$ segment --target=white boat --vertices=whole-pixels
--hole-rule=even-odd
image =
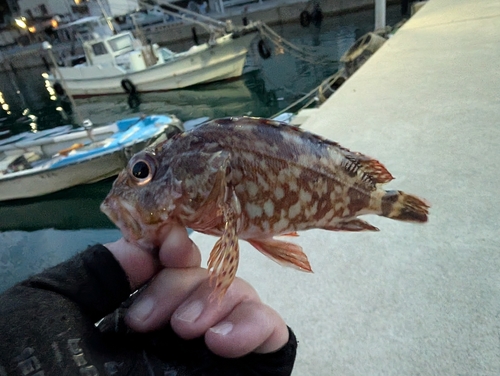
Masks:
[[[33,152],[47,156],[53,155],[59,151],[77,143],[84,143],[89,141],[91,136],[94,141],[99,141],[112,135],[121,130],[116,122],[110,124],[94,128],[89,125],[86,128],[82,127],[74,129],[71,125],[65,125],[36,132],[25,132],[0,140],[0,153],[16,156],[25,152]]]
[[[56,69],[48,78],[58,93],[63,88],[74,97],[80,97],[112,94],[169,90],[241,76],[249,46],[259,30],[259,23],[254,23],[219,37],[180,53],[175,53],[166,48],[160,48],[157,44],[143,45],[129,30],[110,36],[97,37],[83,43],[86,63],[71,67],[63,67]],[[59,88],[55,87],[57,81]]]
[[[48,138],[53,135],[70,132],[73,126],[69,125],[65,125],[36,132],[23,132],[0,140],[0,153],[6,150],[15,149],[17,144],[20,142],[28,142],[33,140]]]
[[[172,116],[158,115],[152,115],[145,117],[138,117],[117,121],[115,125],[120,129],[109,137],[103,140],[94,142],[89,141],[86,145],[76,144],[51,156],[44,156],[40,159],[32,158],[40,155],[32,151],[18,155],[3,153],[3,157],[0,161],[0,201],[40,196],[77,185],[95,182],[116,175],[125,167],[128,160],[131,156],[148,145],[166,138],[170,135],[181,132],[183,128],[178,119]]]

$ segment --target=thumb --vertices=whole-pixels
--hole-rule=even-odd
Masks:
[[[144,250],[133,244],[128,242],[123,238],[121,238],[115,242],[104,244],[104,245],[113,255],[124,271],[129,281],[132,292],[136,289],[152,278],[159,271],[159,264],[156,256],[149,252]]]
[[[164,226],[160,231],[159,236],[161,245],[159,249],[159,259],[162,266],[169,268],[178,268],[199,267],[201,263],[201,253],[196,245],[189,237],[187,231],[184,227],[177,225]]]

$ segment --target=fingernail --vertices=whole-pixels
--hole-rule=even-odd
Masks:
[[[169,241],[169,243],[177,245],[177,244],[181,243],[185,240],[186,236],[186,232],[185,228],[177,226],[173,226],[168,235]]]
[[[174,315],[178,319],[187,322],[191,323],[195,321],[201,314],[204,308],[203,302],[197,300],[192,302],[185,306],[181,306]]]
[[[153,298],[149,296],[141,298],[137,302],[132,305],[127,314],[129,318],[135,321],[139,322],[143,322],[147,320],[153,311],[155,304],[155,302]]]
[[[233,324],[232,323],[228,321],[225,321],[218,324],[211,328],[210,327],[210,331],[215,332],[213,333],[219,334],[224,336],[231,332],[233,328]]]

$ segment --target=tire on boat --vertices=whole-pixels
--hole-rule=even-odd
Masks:
[[[340,61],[344,64],[345,70],[348,76],[352,75],[362,65],[385,43],[386,39],[372,32],[369,32],[357,40],[341,58]]]
[[[134,93],[130,93],[127,99],[127,103],[128,103],[130,109],[136,109],[140,106],[141,102],[141,100],[138,93],[136,92],[132,92]]]
[[[121,85],[127,94],[135,94],[137,91],[135,85],[128,79],[124,79],[121,81]]]
[[[271,55],[271,49],[270,49],[265,41],[266,40],[260,39],[258,43],[258,50],[259,54],[262,59],[268,59]]]
[[[65,95],[65,91],[61,83],[57,82],[56,81],[53,85],[53,88],[57,95],[61,97]]]
[[[312,17],[308,10],[305,10],[301,12],[300,17],[300,25],[303,27],[307,27],[310,25]]]

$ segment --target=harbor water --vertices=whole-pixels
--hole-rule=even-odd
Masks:
[[[324,19],[318,26],[301,27],[299,23],[273,27],[274,31],[287,40],[298,46],[303,46],[312,53],[301,57],[280,46],[274,46],[271,58],[264,60],[259,57],[256,47],[250,51],[248,72],[238,79],[169,92],[147,93],[135,98],[128,98],[126,94],[77,100],[77,111],[66,108],[56,99],[51,98],[42,75],[44,68],[36,68],[0,73],[0,130],[9,130],[14,133],[30,130],[40,130],[70,123],[77,124],[76,112],[98,125],[143,113],[154,114],[170,113],[185,121],[201,117],[248,116],[271,117],[320,84],[323,80],[337,71],[339,57],[361,36],[374,28],[374,9]],[[18,281],[47,267],[62,261],[91,244],[116,240],[121,234],[99,210],[99,206],[112,185],[112,179],[93,184],[76,187],[38,198],[0,203],[0,292]],[[388,7],[387,24],[393,25],[401,20],[400,7]],[[175,51],[189,46],[167,46]]]

